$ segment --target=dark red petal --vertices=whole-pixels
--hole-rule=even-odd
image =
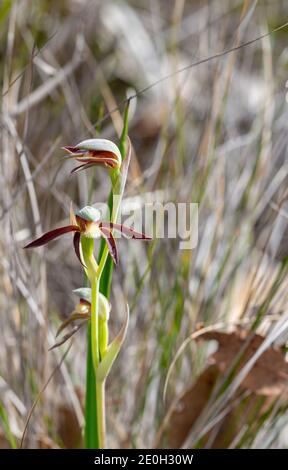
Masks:
[[[106,154],[97,153],[97,154],[91,156],[91,160],[95,162],[99,162],[110,166],[115,167],[118,163],[117,159],[109,154],[106,153]]]
[[[93,163],[98,164],[96,163],[103,164],[110,164],[114,166],[117,164],[117,160],[116,159],[111,157],[107,157],[106,155],[97,154],[96,156],[90,154],[89,156],[80,157],[76,156],[75,159],[81,163]]]
[[[74,247],[75,252],[77,257],[82,265],[82,266],[86,268],[86,267],[81,258],[80,243],[80,239],[81,235],[80,232],[76,232],[73,239]]]
[[[56,238],[66,233],[75,231],[79,231],[79,226],[70,225],[69,226],[61,227],[48,232],[43,235],[30,243],[24,247],[24,249],[38,247],[46,244]]]
[[[122,233],[125,237],[135,239],[148,240],[152,240],[152,237],[149,236],[143,233],[138,232],[133,229],[128,227],[121,224],[114,223],[110,222],[102,222],[101,224],[100,222],[100,227],[106,228],[111,230],[112,229]]]
[[[80,330],[80,328],[87,323],[88,319],[83,320],[80,324],[76,326],[68,333],[51,347],[50,346],[49,351],[53,350],[53,349],[58,347],[62,345],[68,340],[76,333]]]
[[[61,148],[64,150],[65,150],[71,154],[83,154],[87,152],[86,150],[82,150],[75,147],[69,146],[65,146]]]
[[[118,264],[118,252],[116,242],[110,230],[99,226],[101,232],[107,243],[110,254],[113,260],[116,265]]]
[[[75,322],[79,320],[90,320],[88,319],[92,316],[91,315],[90,313],[81,313],[73,312],[67,319],[63,321],[57,331],[55,336],[57,337],[63,330],[67,328],[70,324]]]
[[[95,163],[86,163],[81,165],[77,167],[76,167],[72,170],[70,174],[73,174],[86,169],[91,167],[95,165]]]
[[[114,168],[115,166],[115,160],[109,159],[105,159],[86,158],[82,159],[75,158],[80,162],[86,162],[74,168],[71,172],[71,174],[77,173],[78,172],[89,168],[93,166],[102,166],[104,165],[109,167],[110,168]]]

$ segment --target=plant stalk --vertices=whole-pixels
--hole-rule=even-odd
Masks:
[[[99,319],[99,289],[108,299],[109,297],[113,268],[112,260],[108,257],[109,251],[106,243],[102,239],[101,243],[98,266],[93,254],[94,241],[85,237],[81,237],[81,244],[84,261],[87,268],[86,273],[89,279],[91,286],[91,325],[88,333],[90,345],[88,345],[87,354],[87,386],[91,387],[94,383],[94,400],[93,404],[93,393],[91,389],[86,391],[86,426],[85,431],[86,445],[89,449],[94,444],[95,448],[102,449],[106,447],[105,395],[105,380],[97,381],[97,369],[108,344],[108,319]],[[109,198],[110,218],[110,222],[117,222],[117,218],[125,184],[129,162],[129,160],[125,176],[123,179],[120,171],[111,174],[112,190]],[[128,101],[124,114],[124,124],[119,146],[123,161],[125,157],[125,146],[128,130],[128,119],[129,103]],[[119,193],[119,197],[117,202],[114,206],[113,194]],[[91,409],[96,419],[91,422],[91,417],[87,415]],[[95,420],[97,424],[95,429]],[[89,371],[91,376],[88,377]]]
[[[99,304],[98,302],[99,284],[98,280],[95,276],[91,284],[91,328],[92,350],[92,356],[94,368],[96,372],[100,360],[99,355]]]
[[[96,402],[97,437],[98,448],[104,448],[105,444],[105,388],[103,384],[97,382],[97,369],[100,361],[99,340],[99,276],[97,275],[98,265],[94,257],[93,251],[94,249],[94,240],[82,236],[81,241],[82,251],[85,264],[87,268],[87,273],[91,286],[91,347],[92,359],[95,376],[95,386],[94,390]]]
[[[98,435],[99,441],[99,448],[104,449],[106,448],[106,428],[105,405],[105,381],[97,381],[97,378],[96,380],[96,384],[97,406]]]
[[[85,447],[88,449],[99,449],[99,440],[97,422],[98,424],[97,413],[97,394],[95,397],[96,383],[96,376],[92,356],[92,349],[91,326],[90,321],[87,326],[87,349],[86,372],[86,386],[85,409]]]

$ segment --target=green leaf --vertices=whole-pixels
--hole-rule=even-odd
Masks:
[[[86,374],[86,386],[85,409],[85,447],[88,449],[99,449],[99,439],[97,427],[97,395],[95,398],[96,382],[95,374],[92,357],[91,338],[91,326],[90,321],[87,328],[87,351]]]

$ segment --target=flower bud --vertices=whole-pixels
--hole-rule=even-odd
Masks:
[[[75,146],[67,146],[63,147],[71,156],[81,163],[81,165],[72,170],[72,174],[95,165],[102,165],[110,169],[120,169],[122,163],[122,159],[120,151],[116,144],[109,140],[105,139],[90,139],[82,141]]]

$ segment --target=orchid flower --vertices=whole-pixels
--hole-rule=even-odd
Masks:
[[[81,236],[89,238],[98,238],[101,236],[105,239],[111,256],[115,264],[118,265],[118,252],[116,242],[112,232],[114,230],[122,234],[125,238],[129,238],[145,240],[151,240],[151,237],[120,224],[109,222],[100,222],[100,211],[97,209],[90,206],[85,207],[75,214],[71,205],[70,214],[70,224],[66,226],[57,228],[44,234],[24,247],[25,249],[39,247],[65,234],[70,232],[74,233],[73,243],[75,252],[81,264],[85,267],[81,255],[80,242]]]
[[[119,352],[125,337],[128,325],[129,317],[129,308],[126,312],[126,318],[120,330],[109,345],[108,342],[108,328],[107,326],[111,309],[111,306],[107,298],[102,294],[98,292],[99,311],[99,323],[106,327],[99,329],[99,350],[101,357],[101,362],[98,367],[97,372],[98,381],[99,380],[101,384],[106,378]],[[70,316],[61,324],[56,333],[56,338],[61,333],[69,326],[77,322],[81,322],[73,326],[71,330],[59,339],[50,349],[51,350],[62,345],[81,329],[81,327],[91,319],[92,299],[92,293],[91,288],[82,287],[73,291],[79,299],[79,300]]]
[[[70,154],[70,158],[73,158],[82,164],[72,170],[71,173],[75,173],[95,165],[102,165],[113,170],[120,169],[122,161],[120,150],[112,141],[104,139],[89,139],[81,142],[74,146],[65,146],[62,148]]]
[[[91,318],[91,288],[80,288],[73,290],[74,293],[79,299],[78,303],[75,306],[69,317],[62,322],[56,333],[56,337],[57,337],[72,324],[74,325],[72,329],[58,340],[50,349],[51,350],[58,347],[62,345],[79,331],[84,324]],[[106,297],[103,294],[99,293],[99,316],[100,320],[107,322],[109,320],[109,316],[111,308],[110,304]],[[77,324],[76,322],[81,322]]]

